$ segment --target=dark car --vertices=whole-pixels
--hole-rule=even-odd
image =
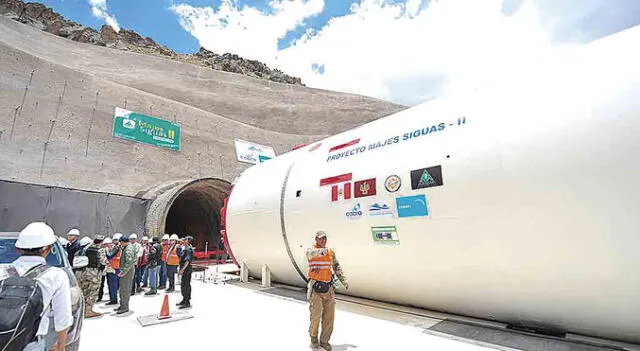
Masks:
[[[56,241],[53,246],[51,253],[45,258],[48,265],[60,268],[66,273],[69,279],[71,290],[72,314],[73,312],[74,322],[69,331],[67,340],[66,351],[75,351],[79,349],[81,329],[82,327],[85,307],[83,294],[74,274],[72,267],[69,263],[66,252],[60,242]],[[11,264],[15,260],[19,257],[17,252],[15,246],[19,233],[15,232],[4,233],[0,232],[0,266]],[[49,331],[46,337],[46,350],[52,349],[57,338],[57,334],[54,329],[53,317],[50,316]],[[79,264],[86,265],[86,261]]]

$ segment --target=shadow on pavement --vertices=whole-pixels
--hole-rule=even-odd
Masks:
[[[567,340],[539,335],[522,333],[501,329],[487,327],[460,322],[445,320],[427,329],[434,331],[468,339],[507,347],[525,351],[536,351],[540,350],[553,351],[604,351],[623,350],[622,348],[610,345],[593,345],[577,341]]]

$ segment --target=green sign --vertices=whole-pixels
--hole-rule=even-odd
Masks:
[[[178,151],[180,150],[180,125],[175,123],[126,110],[116,107],[113,129],[113,136],[120,138],[160,147]]]
[[[377,226],[375,227],[371,227],[371,231],[374,243],[380,244],[384,244],[399,245],[399,239],[396,226]]]

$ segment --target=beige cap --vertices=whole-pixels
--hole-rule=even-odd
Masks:
[[[327,235],[326,232],[322,231],[317,231],[315,237],[318,238],[326,238]]]

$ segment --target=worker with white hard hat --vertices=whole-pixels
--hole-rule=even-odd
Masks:
[[[113,235],[113,239],[106,238],[104,242],[107,252],[107,258],[109,261],[106,271],[106,277],[110,300],[106,305],[118,305],[118,292],[120,283],[120,279],[119,275],[121,266],[121,262],[122,248],[119,241],[122,236],[119,232]]]
[[[168,234],[164,234],[161,239],[162,253],[161,257],[160,270],[159,285],[158,289],[166,289],[167,273],[167,266],[166,262],[168,251],[170,247],[169,241],[170,237]]]
[[[73,260],[76,254],[81,248],[80,244],[78,240],[80,233],[78,229],[74,228],[68,232],[67,237],[69,244],[67,248],[67,253],[69,262],[73,265]]]
[[[120,279],[120,286],[119,290],[120,300],[120,305],[116,310],[116,314],[123,314],[129,312],[129,302],[133,285],[133,280],[135,272],[135,266],[137,259],[134,246],[130,242],[130,238],[124,236],[120,238],[122,249],[122,254],[120,271],[119,275]]]
[[[172,234],[170,237],[170,244],[165,261],[167,265],[167,277],[169,282],[169,286],[165,292],[171,292],[175,290],[175,275],[178,271],[179,262],[180,262],[178,251],[179,243],[177,242],[179,238],[178,238],[177,234]]]
[[[87,318],[99,317],[103,314],[93,310],[93,306],[96,301],[104,269],[108,263],[106,252],[102,250],[102,241],[104,237],[96,235],[96,239],[92,239],[88,237],[84,237],[79,241],[83,249],[78,253],[88,258],[88,265],[78,272],[79,277],[78,281],[82,291],[85,303],[85,312],[84,317]]]
[[[152,242],[149,246],[149,252],[147,269],[150,289],[144,296],[151,296],[157,294],[157,292],[160,269],[162,262],[162,247],[160,241],[157,237],[153,237]]]
[[[50,312],[53,316],[54,329],[58,335],[53,350],[60,351],[65,351],[68,329],[72,326],[73,320],[69,279],[63,270],[56,267],[48,266],[45,259],[51,251],[53,245],[57,239],[52,228],[43,222],[34,222],[26,226],[19,234],[15,246],[20,256],[12,264],[20,275],[36,273],[35,278],[38,282],[42,292],[43,310],[36,334],[36,340],[26,346],[23,350],[45,350],[45,337],[48,333],[50,320],[47,316]]]
[[[134,295],[138,292],[142,292],[140,286],[142,279],[142,268],[140,264],[140,259],[144,254],[144,250],[142,246],[138,241],[137,234],[133,233],[129,235],[130,244],[134,249],[136,254],[136,258],[134,278],[133,284],[131,290],[131,294]]]
[[[79,256],[85,256],[84,251],[92,244],[92,240],[89,236],[85,236],[80,239],[81,240],[76,240],[75,243],[78,243],[80,249],[75,252],[74,257]],[[86,267],[85,267],[78,269],[74,269],[74,272],[76,276],[76,278],[80,286],[82,286],[82,273]],[[73,264],[73,262],[71,259],[70,263]]]
[[[144,288],[148,287],[148,261],[150,249],[150,245],[148,236],[143,236],[141,241],[142,241],[143,252],[144,250],[143,256],[138,260],[142,262],[141,269],[142,267],[141,287]]]

